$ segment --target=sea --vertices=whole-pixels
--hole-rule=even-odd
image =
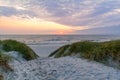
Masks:
[[[35,53],[36,52],[40,57],[46,57],[51,53],[53,52],[60,47],[64,45],[69,44],[80,41],[86,41],[84,40],[91,41],[101,42],[105,41],[116,40],[120,39],[120,35],[0,35],[0,40],[1,40],[11,39],[19,41],[24,43],[33,49]]]

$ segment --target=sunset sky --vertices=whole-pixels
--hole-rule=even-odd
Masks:
[[[0,34],[80,34],[79,31],[82,30],[96,28],[104,27],[119,26],[120,24],[120,0],[0,0]]]

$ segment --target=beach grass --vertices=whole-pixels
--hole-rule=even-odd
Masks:
[[[0,53],[0,65],[3,69],[13,71],[13,70],[8,63],[11,61],[12,57],[8,55],[1,52]]]
[[[23,58],[27,60],[25,61],[30,60],[32,60],[38,58],[38,55],[29,47],[25,44],[17,41],[15,40],[3,40],[1,41],[0,42],[0,66],[1,70],[5,71],[5,72],[8,71],[14,71],[14,70],[9,64],[12,60],[14,56],[10,56],[9,54],[5,54],[8,52],[13,51],[19,52],[17,53],[22,54]],[[0,74],[0,80],[3,80],[4,77],[3,74]],[[0,72],[1,73],[3,71],[0,71]]]
[[[117,64],[117,68],[118,67],[120,68],[119,64],[120,66],[120,40],[114,40],[112,41],[100,42],[96,42],[84,41],[73,43],[74,44],[64,46],[60,48],[54,52],[53,51],[52,55],[49,55],[49,57],[54,56],[56,58],[68,56],[78,55],[80,55],[76,57],[84,58],[90,60],[96,61],[99,62],[112,66],[115,66],[109,61],[111,61]]]
[[[8,52],[9,51],[16,51],[23,55],[23,57],[27,60],[29,60],[36,59],[38,56],[34,51],[25,44],[17,41],[15,40],[4,40],[0,43],[2,44],[2,49]]]

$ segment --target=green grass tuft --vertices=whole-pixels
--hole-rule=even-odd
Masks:
[[[35,54],[35,52],[25,44],[14,40],[5,40],[3,41],[2,42],[2,49],[6,51],[17,51],[22,54],[25,59],[28,60],[36,59],[38,56],[39,55]]]
[[[51,57],[55,55],[55,58],[62,57],[63,55],[63,54],[59,54],[61,53],[64,53],[65,56],[64,50],[65,51],[70,45],[66,45],[62,47],[61,47],[49,55],[48,57]]]
[[[110,61],[109,63],[109,59],[115,63],[118,63],[116,64],[120,65],[120,40],[113,40],[115,41],[100,42],[93,42],[87,41],[77,42],[70,45],[66,47],[67,46],[64,46],[60,48],[56,51],[55,50],[54,55],[51,55],[58,58],[59,57],[70,56],[79,54],[79,57],[84,58],[86,59],[95,61],[103,63],[111,66]],[[67,50],[70,50],[68,51],[67,52],[66,54],[66,49]],[[119,67],[120,69],[120,66],[116,66]]]
[[[3,53],[4,51],[7,52],[12,51],[16,51],[20,53],[18,54],[22,54],[24,59],[29,60],[35,59],[39,56],[36,54],[35,53],[35,52],[25,44],[14,40],[2,40],[4,41],[0,41],[0,68],[3,68],[3,70],[8,71],[9,70],[10,71],[14,71],[14,68],[13,70],[9,64],[9,63],[12,59],[12,56],[10,56],[7,54]],[[0,80],[2,80],[4,78],[3,75],[0,75]]]

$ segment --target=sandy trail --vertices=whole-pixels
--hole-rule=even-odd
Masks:
[[[65,57],[64,58],[60,58],[56,59],[52,58],[41,58],[27,62],[21,63],[23,64],[18,64],[14,65],[14,69],[15,69],[14,73],[10,73],[8,74],[6,79],[4,80],[120,80],[120,71],[116,69],[114,69],[110,67],[105,66],[96,62],[89,62],[89,61],[77,58]]]

